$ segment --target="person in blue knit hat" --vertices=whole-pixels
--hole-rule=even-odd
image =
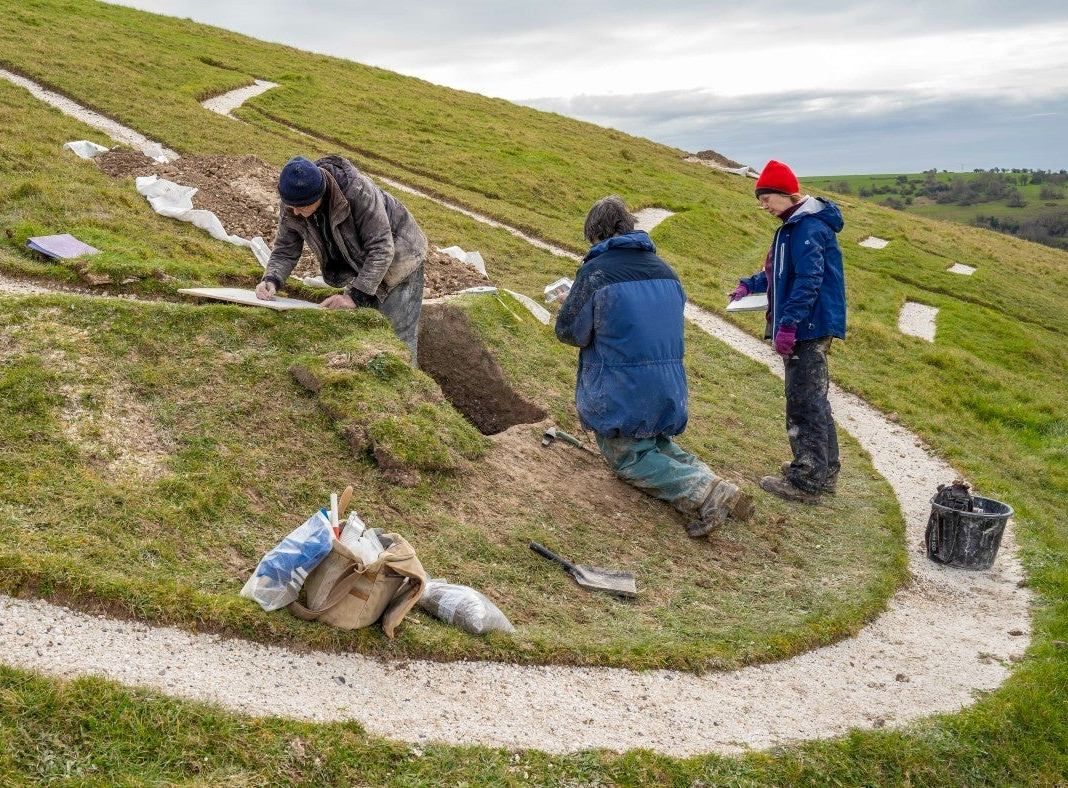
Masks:
[[[277,186],[281,200],[279,222],[272,253],[255,294],[263,300],[271,300],[295,268],[306,243],[320,263],[323,279],[332,286],[345,288],[345,292],[328,297],[321,306],[332,309],[373,308],[382,312],[411,353],[413,365],[417,365],[418,335],[428,241],[405,205],[380,188],[346,159],[332,154],[314,162],[297,155],[283,167]]]
[[[595,203],[586,218],[585,237],[592,245],[558,314],[556,325],[557,339],[580,348],[575,403],[584,428],[593,430],[602,453],[618,477],[654,497],[668,502],[690,519],[685,531],[693,538],[705,537],[730,518],[746,521],[753,513],[752,498],[731,482],[719,477],[704,463],[675,443],[673,437],[683,432],[688,420],[688,387],[683,363],[685,294],[676,274],[658,255],[649,234],[635,230],[635,220],[619,197],[609,196]]]

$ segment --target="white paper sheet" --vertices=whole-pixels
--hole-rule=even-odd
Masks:
[[[318,304],[297,299],[285,298],[276,296],[273,300],[265,301],[257,298],[254,290],[239,288],[185,288],[178,291],[183,294],[199,297],[282,311],[295,309],[320,308]]]

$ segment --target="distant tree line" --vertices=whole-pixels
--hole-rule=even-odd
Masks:
[[[1053,247],[1068,250],[1068,211],[1062,210],[1023,220],[1011,218],[1001,218],[994,216],[977,216],[973,221],[974,225],[994,230]]]
[[[964,206],[1004,200],[1009,207],[1024,207],[1026,203],[1018,188],[1031,184],[1041,185],[1040,198],[1044,200],[1059,200],[1065,197],[1065,185],[1068,181],[1068,170],[1058,171],[1018,169],[1006,170],[996,168],[989,170],[976,169],[971,177],[955,175],[947,180],[940,178],[937,169],[926,170],[921,177],[898,176],[893,184],[865,186],[859,188],[858,195],[863,198],[887,195],[882,204],[899,210],[912,204],[915,198],[922,197],[941,204],[952,204]],[[831,189],[848,194],[852,191],[847,181],[830,184]]]

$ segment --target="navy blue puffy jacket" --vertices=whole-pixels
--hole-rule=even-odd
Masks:
[[[558,339],[581,348],[576,389],[576,404],[583,426],[607,437],[651,437],[661,434],[676,435],[684,431],[687,421],[687,385],[684,364],[683,312],[686,296],[675,272],[657,254],[648,234],[640,231],[607,239],[591,248],[575,277],[575,283],[555,322]]]
[[[836,235],[845,226],[841,212],[832,201],[809,197],[776,232],[772,244],[774,288],[768,288],[767,274],[763,271],[740,281],[753,293],[768,291],[772,316],[771,337],[783,325],[796,325],[798,341],[833,336],[844,339],[846,328],[846,300],[842,257]]]

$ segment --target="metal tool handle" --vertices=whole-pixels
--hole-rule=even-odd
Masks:
[[[571,572],[576,567],[566,559],[558,555],[539,543],[532,541],[529,545],[530,549],[543,557],[560,564]]]

